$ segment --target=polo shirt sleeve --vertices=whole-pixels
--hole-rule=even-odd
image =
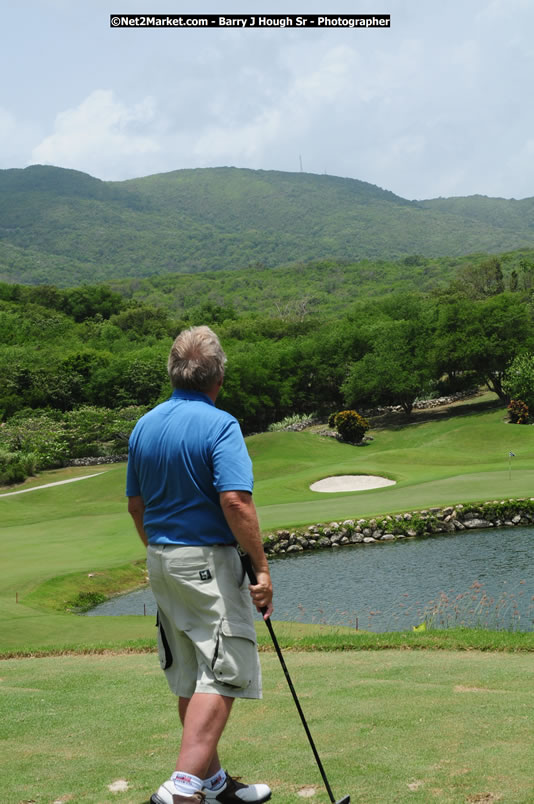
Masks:
[[[218,493],[226,491],[244,491],[253,492],[253,479],[252,464],[237,420],[232,419],[225,424],[215,439],[213,446],[212,453],[213,485]]]
[[[131,497],[141,495],[140,485],[137,473],[135,469],[133,452],[134,454],[134,437],[132,433],[130,437],[129,444],[127,469],[126,478],[126,496]]]
[[[141,494],[140,486],[137,475],[133,467],[133,461],[129,459],[127,467],[126,494],[127,497],[140,496]]]

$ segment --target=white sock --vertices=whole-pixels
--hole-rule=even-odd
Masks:
[[[203,788],[210,790],[217,790],[221,788],[225,784],[226,780],[226,772],[221,768],[218,772],[209,778],[203,781]]]
[[[177,793],[186,796],[191,796],[202,789],[203,781],[199,778],[191,774],[180,771],[177,771],[172,774],[171,779],[174,783]]]

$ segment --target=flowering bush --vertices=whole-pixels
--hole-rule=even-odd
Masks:
[[[527,424],[529,420],[529,409],[525,402],[519,399],[512,399],[507,409],[508,411],[509,419],[510,423]]]
[[[370,426],[368,421],[354,410],[346,410],[340,412],[335,415],[334,420],[335,426],[343,440],[352,443],[360,443],[365,433]]]
[[[534,406],[534,355],[529,353],[522,353],[515,358],[505,373],[502,383],[503,389],[511,400],[520,400],[532,409]]]
[[[117,410],[102,407],[90,406],[82,406],[64,414],[64,423],[70,458],[89,457],[125,453],[127,449],[128,439],[137,420],[146,412],[148,408],[139,406],[132,406]]]
[[[13,419],[15,420],[6,422],[0,429],[0,448],[11,452],[30,453],[34,454],[38,469],[59,467],[65,464],[68,456],[68,445],[63,421],[59,421],[46,414]]]

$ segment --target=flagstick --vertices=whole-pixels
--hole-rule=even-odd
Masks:
[[[511,471],[512,461],[512,457],[515,457],[515,453],[514,453],[511,451],[509,451],[509,481],[511,481]]]

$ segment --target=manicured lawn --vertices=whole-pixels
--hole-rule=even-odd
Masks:
[[[34,491],[0,500],[3,516],[0,545],[0,560],[3,570],[0,586],[0,650],[37,646],[97,644],[120,636],[121,641],[143,637],[154,637],[153,618],[124,617],[112,625],[100,622],[101,618],[84,618],[25,605],[24,600],[28,593],[47,580],[74,572],[94,573],[107,568],[120,566],[143,557],[144,549],[129,520],[121,491],[124,483],[124,465],[115,465],[102,474],[79,482]]]
[[[373,441],[364,446],[354,447],[308,433],[268,433],[250,437],[248,444],[254,463],[256,481],[255,496],[263,527],[267,529],[354,517],[397,512],[453,503],[532,495],[534,487],[534,428],[509,425],[506,421],[504,408],[478,413],[476,405],[466,405],[461,408],[462,414],[436,420],[371,431]],[[381,475],[395,480],[397,485],[370,491],[328,494],[313,492],[309,489],[311,483],[327,475],[356,474]]]
[[[11,658],[0,662],[0,716],[3,728],[3,751],[2,802],[142,804],[173,768],[179,736],[176,708],[154,655],[155,631],[152,617],[80,617],[59,610],[78,588],[91,589],[92,578],[143,558],[144,550],[127,515],[124,494],[125,465],[111,465],[92,478],[1,499],[0,656],[43,651],[64,654],[45,658]],[[367,634],[348,629],[276,622],[276,631],[336,798],[350,793],[353,804],[382,804],[390,801],[452,804],[499,801],[520,804],[533,802],[531,674],[533,634],[477,631],[428,631],[424,633]],[[305,432],[264,434],[248,439],[256,474],[256,501],[264,528],[414,509],[455,502],[531,495],[534,487],[534,429],[505,424],[503,410],[479,411],[473,404],[454,417],[375,431],[368,447],[352,447]],[[227,767],[248,780],[268,781],[279,804],[296,804],[306,790],[317,804],[328,800],[265,627],[258,622],[266,698],[261,702],[238,702],[220,748]],[[396,487],[346,494],[313,494],[308,484],[329,474],[382,474],[397,480]],[[27,482],[24,488],[93,473],[93,468],[52,472]],[[109,785],[122,779],[124,792],[110,792]],[[510,476],[509,451],[516,452]],[[96,652],[108,649],[101,655],[66,655]],[[109,586],[119,582],[111,572]]]
[[[376,652],[287,652],[286,661],[336,799],[350,793],[352,804],[497,802],[532,804],[532,700],[530,655],[385,650]],[[0,666],[0,699],[3,745],[2,801],[6,804],[65,802],[85,804],[142,804],[173,769],[180,732],[174,699],[168,690],[155,655],[70,656],[3,661]],[[262,702],[238,701],[220,746],[224,767],[248,780],[269,782],[278,804],[296,804],[303,800],[298,792],[315,792],[308,800],[321,804],[329,801],[275,654],[262,654],[264,697]],[[120,780],[128,786],[124,792],[112,793],[108,786]]]
[[[457,416],[371,432],[374,439],[368,446],[354,447],[309,433],[267,433],[247,439],[256,473],[255,498],[264,529],[414,509],[457,502],[531,495],[534,488],[534,428],[505,424],[504,409],[477,412],[477,405],[467,405]],[[133,617],[105,618],[84,618],[44,608],[34,594],[29,600],[28,595],[48,580],[77,572],[96,577],[103,569],[116,568],[143,558],[144,551],[127,514],[124,493],[125,465],[117,464],[101,469],[96,477],[1,499],[0,563],[3,570],[0,582],[0,652],[45,648],[122,643],[138,640],[153,641],[154,630],[151,618]],[[338,494],[319,494],[309,491],[309,483],[327,475],[348,473],[382,474],[396,479],[398,485],[373,491]],[[93,468],[47,473],[31,483],[41,483],[93,473]],[[509,451],[516,453],[509,476]]]

